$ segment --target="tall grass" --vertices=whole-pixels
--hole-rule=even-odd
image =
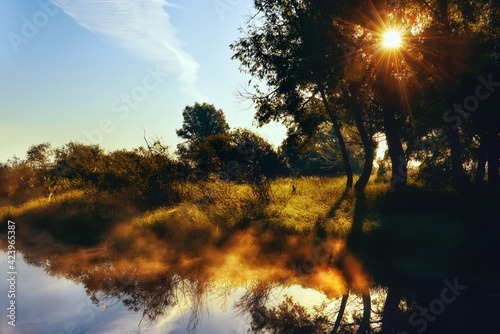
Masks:
[[[349,232],[355,202],[353,194],[344,195],[345,184],[343,178],[309,177],[301,178],[282,178],[271,181],[265,181],[268,185],[259,189],[247,184],[239,184],[214,178],[206,182],[193,183],[189,187],[184,201],[178,204],[158,208],[144,212],[134,208],[134,203],[129,201],[125,197],[96,190],[70,190],[58,195],[33,199],[17,206],[9,205],[0,208],[0,219],[25,219],[29,216],[32,224],[37,227],[60,228],[62,224],[71,224],[67,221],[74,218],[75,224],[88,224],[90,230],[96,232],[95,225],[109,226],[110,221],[117,222],[120,218],[123,222],[132,221],[133,225],[151,229],[164,236],[169,229],[185,226],[226,231],[245,228],[253,224],[259,224],[268,228],[301,234],[311,233],[319,228],[330,234],[342,237]],[[388,187],[381,184],[371,184],[366,190],[370,197],[375,198]],[[35,222],[39,216],[45,223]]]
[[[57,240],[70,243],[85,244],[95,243],[105,239],[107,231],[120,224],[132,225],[140,229],[148,230],[163,239],[180,241],[193,235],[202,236],[205,240],[222,238],[236,230],[246,229],[255,225],[279,233],[303,235],[312,234],[346,238],[351,231],[357,198],[354,191],[345,192],[344,178],[303,177],[299,178],[282,178],[270,181],[266,196],[267,202],[250,185],[224,181],[216,178],[202,183],[190,184],[186,199],[178,204],[153,209],[145,212],[135,208],[133,203],[123,197],[96,190],[73,190],[57,195],[30,200],[20,205],[7,205],[0,208],[1,225],[3,230],[7,219],[18,221],[32,231],[46,231]],[[362,231],[366,239],[363,248],[366,253],[373,254],[374,249],[386,259],[390,258],[396,261],[399,256],[407,263],[417,263],[427,267],[437,268],[449,261],[452,254],[458,251],[465,239],[465,233],[476,233],[474,226],[474,207],[479,207],[480,203],[459,198],[454,192],[437,194],[411,185],[406,197],[396,197],[390,191],[389,184],[370,182],[365,191],[366,207],[362,213]],[[494,216],[491,203],[482,205],[482,223]],[[432,263],[427,263],[432,254],[440,254],[432,257]],[[485,198],[494,197],[486,194]]]
[[[12,205],[5,206],[0,208],[0,228],[5,231],[8,220],[16,221],[17,225],[16,233],[21,235],[20,240],[28,240],[41,233],[51,236],[56,241],[79,245],[85,245],[96,244],[104,239],[107,231],[118,222],[129,218],[135,211],[124,198],[94,189],[86,190],[73,190],[57,195],[30,200],[18,206]]]

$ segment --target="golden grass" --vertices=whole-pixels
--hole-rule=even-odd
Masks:
[[[0,221],[4,221],[8,217],[18,217],[33,212],[46,209],[46,208],[60,205],[66,202],[72,202],[84,199],[85,193],[83,190],[74,190],[50,197],[40,197],[29,201],[18,206],[8,206],[0,207]]]
[[[263,206],[249,185],[232,183],[216,179],[208,182],[191,185],[191,195],[189,199],[175,206],[161,207],[151,211],[139,214],[132,219],[132,224],[139,227],[176,227],[189,226],[196,229],[218,228],[231,229],[238,225],[245,226],[254,222],[259,222],[273,228],[283,229],[295,233],[308,233],[313,231],[315,227],[320,226],[329,234],[341,237],[346,237],[350,230],[356,201],[353,189],[343,197],[345,186],[345,177],[334,178],[320,177],[303,177],[299,178],[282,178],[272,181],[270,185],[270,202]],[[27,214],[42,212],[56,215],[60,206],[82,208],[76,203],[87,204],[90,209],[94,207],[93,203],[107,200],[103,198],[93,198],[81,190],[74,190],[49,198],[43,197],[29,201],[19,206],[0,207],[0,219],[22,217]],[[388,184],[370,182],[366,190],[367,203],[371,203],[381,194],[388,190]],[[365,226],[368,230],[377,226],[377,217],[367,217]]]
[[[180,227],[188,225],[199,227],[209,227],[209,221],[207,215],[203,212],[195,205],[189,203],[185,203],[174,207],[168,207],[170,208],[162,207],[158,208],[152,211],[147,212],[133,219],[132,224],[139,227],[152,227],[160,224],[164,224],[172,226],[178,226]]]
[[[193,185],[192,195],[191,199],[178,205],[166,208],[159,208],[135,218],[133,222],[136,226],[152,227],[162,223],[168,226],[179,225],[188,225],[199,227],[215,226],[225,228],[231,228],[244,221],[259,221],[271,227],[277,227],[299,233],[306,233],[312,230],[317,223],[329,219],[330,210],[343,194],[345,186],[343,178],[330,178],[306,177],[298,179],[284,178],[272,181],[270,189],[270,204],[262,206],[249,185],[230,183],[218,180],[203,184]]]
[[[318,221],[322,221],[328,218],[328,215],[331,208],[342,195],[345,185],[342,178],[328,178],[309,177],[305,178],[295,179],[288,178],[280,179],[274,182],[271,187],[273,195],[270,205],[266,208],[266,212],[272,224],[279,224],[286,228],[302,232],[310,231]],[[293,192],[292,186],[295,186],[295,191]]]

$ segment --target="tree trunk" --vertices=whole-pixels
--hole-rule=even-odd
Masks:
[[[401,289],[397,287],[389,287],[386,299],[384,306],[382,317],[382,323],[381,334],[392,334],[394,329],[395,329],[398,318],[399,305],[401,297]]]
[[[454,78],[453,59],[453,55],[449,50],[449,42],[452,37],[451,28],[449,24],[448,12],[449,6],[448,0],[439,0],[439,9],[441,22],[444,27],[442,34],[441,48],[442,54],[442,58],[444,62],[443,67],[445,73],[446,91],[446,102],[448,107],[451,108],[455,101],[454,89],[456,84]],[[459,124],[452,122],[447,122],[448,135],[452,164],[452,184],[456,190],[463,191],[467,181],[463,167],[462,162],[459,129]]]
[[[362,241],[363,233],[363,221],[366,216],[367,212],[366,205],[366,197],[364,193],[357,191],[355,195],[356,201],[353,214],[351,229],[346,239],[346,247],[351,254],[360,255],[363,251],[362,247],[363,245]]]
[[[370,328],[371,306],[371,301],[370,292],[368,288],[367,287],[367,292],[363,293],[362,297],[363,299],[363,315],[357,334],[366,334],[370,333]]]
[[[343,161],[346,175],[347,177],[346,189],[351,189],[353,186],[353,176],[352,169],[345,142],[343,136],[341,132],[340,126],[338,122],[335,118],[335,117],[330,116],[333,126],[337,136],[341,151]]]
[[[349,295],[348,291],[347,293],[342,296],[341,304],[339,310],[336,321],[334,325],[334,327],[330,333],[332,334],[336,334],[340,326],[346,307]]]
[[[452,183],[454,188],[460,191],[462,191],[466,183],[466,178],[464,170],[463,170],[461,154],[461,147],[458,127],[452,123],[448,123],[448,142],[450,147],[452,166]],[[450,97],[448,100],[449,101],[453,100]]]
[[[322,97],[323,103],[331,121],[337,137],[341,151],[345,171],[347,178],[346,189],[351,189],[353,184],[353,178],[352,169],[345,142],[342,134],[340,125],[335,114],[333,110],[328,102],[325,91],[323,85],[319,84],[320,92]]]
[[[368,134],[362,118],[362,110],[363,106],[361,102],[359,102],[353,92],[351,92],[352,96],[351,101],[352,101],[351,106],[353,116],[362,142],[364,153],[364,167],[361,175],[354,187],[358,192],[363,192],[370,178],[373,167],[374,153],[373,146],[373,142]]]
[[[385,106],[383,110],[383,120],[385,133],[392,167],[391,184],[391,190],[395,192],[400,192],[406,190],[407,180],[407,163],[399,132],[399,126],[395,117],[396,108],[394,107]]]

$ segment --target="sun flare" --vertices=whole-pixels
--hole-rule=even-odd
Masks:
[[[400,46],[402,41],[401,36],[398,32],[394,30],[389,30],[384,36],[384,43],[385,47],[390,48],[396,48]]]

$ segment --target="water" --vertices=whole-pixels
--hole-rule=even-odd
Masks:
[[[16,327],[8,325],[9,288],[7,254],[2,252],[0,268],[5,278],[0,281],[0,302],[4,311],[0,325],[1,333],[46,334],[171,333],[213,333],[224,334],[257,332],[261,329],[277,333],[330,333],[339,313],[343,293],[349,295],[338,334],[359,333],[364,324],[374,333],[380,333],[383,323],[404,333],[468,333],[479,324],[485,329],[496,325],[497,299],[481,287],[481,282],[466,281],[467,276],[413,270],[405,279],[402,275],[408,267],[402,265],[399,273],[384,266],[369,274],[365,266],[336,240],[328,240],[318,245],[291,237],[278,248],[275,239],[270,239],[274,248],[267,247],[265,234],[245,233],[227,246],[206,245],[198,249],[178,246],[165,243],[151,244],[151,238],[111,239],[99,246],[87,247],[57,243],[43,235],[18,239],[16,266]],[[432,314],[420,315],[421,307],[429,309]],[[388,284],[377,283],[373,277],[382,277]],[[450,283],[464,288],[450,290]],[[4,252],[7,244],[1,243]],[[472,317],[460,317],[468,313]]]
[[[56,268],[50,260],[31,256],[27,260],[18,252],[16,262],[17,271],[16,292],[16,327],[7,325],[8,318],[4,316],[1,323],[2,333],[44,334],[89,333],[143,333],[147,334],[166,333],[187,333],[193,316],[193,299],[199,298],[196,329],[196,333],[247,333],[251,319],[248,314],[242,314],[241,309],[235,309],[234,305],[247,293],[255,287],[256,282],[246,282],[246,287],[232,285],[230,281],[225,284],[210,284],[204,288],[202,295],[190,295],[196,287],[179,277],[159,275],[135,281],[135,289],[131,288],[131,280],[121,278],[116,275],[105,276],[101,275],[103,271],[94,271],[95,277],[90,274],[91,270],[84,273],[74,266]],[[328,300],[323,293],[296,285],[285,286],[277,285],[269,291],[270,304],[277,305],[287,294],[306,307],[312,307]],[[177,296],[175,306],[158,305],[154,300],[155,293],[164,301],[169,299],[171,292]],[[0,286],[0,300],[2,305],[8,305],[10,299],[7,297],[8,286],[5,279]],[[179,282],[173,292],[165,285],[157,285],[153,283],[166,278]],[[143,317],[145,310],[151,312],[155,306],[158,313],[164,312],[153,320]],[[3,251],[0,269],[6,275],[8,271],[7,254]],[[123,301],[129,299],[136,303],[138,310],[129,310]]]
[[[17,267],[16,320],[16,327],[7,325],[6,311],[4,307],[1,327],[4,334],[17,333],[29,334],[34,333],[56,334],[69,333],[142,333],[148,334],[165,333],[185,333],[189,321],[190,311],[183,306],[174,307],[165,315],[153,322],[147,321],[141,323],[142,313],[130,311],[117,299],[111,299],[97,306],[91,302],[85,287],[66,278],[50,276],[47,270],[27,264],[22,256],[18,255],[16,263]],[[197,333],[244,333],[248,327],[245,317],[235,316],[235,312],[229,307],[224,308],[209,300],[201,317]],[[8,285],[2,279],[0,300],[2,305],[8,305],[9,300],[7,296]],[[7,256],[3,252],[0,268],[1,272],[7,273]],[[232,296],[229,300],[236,298]]]

